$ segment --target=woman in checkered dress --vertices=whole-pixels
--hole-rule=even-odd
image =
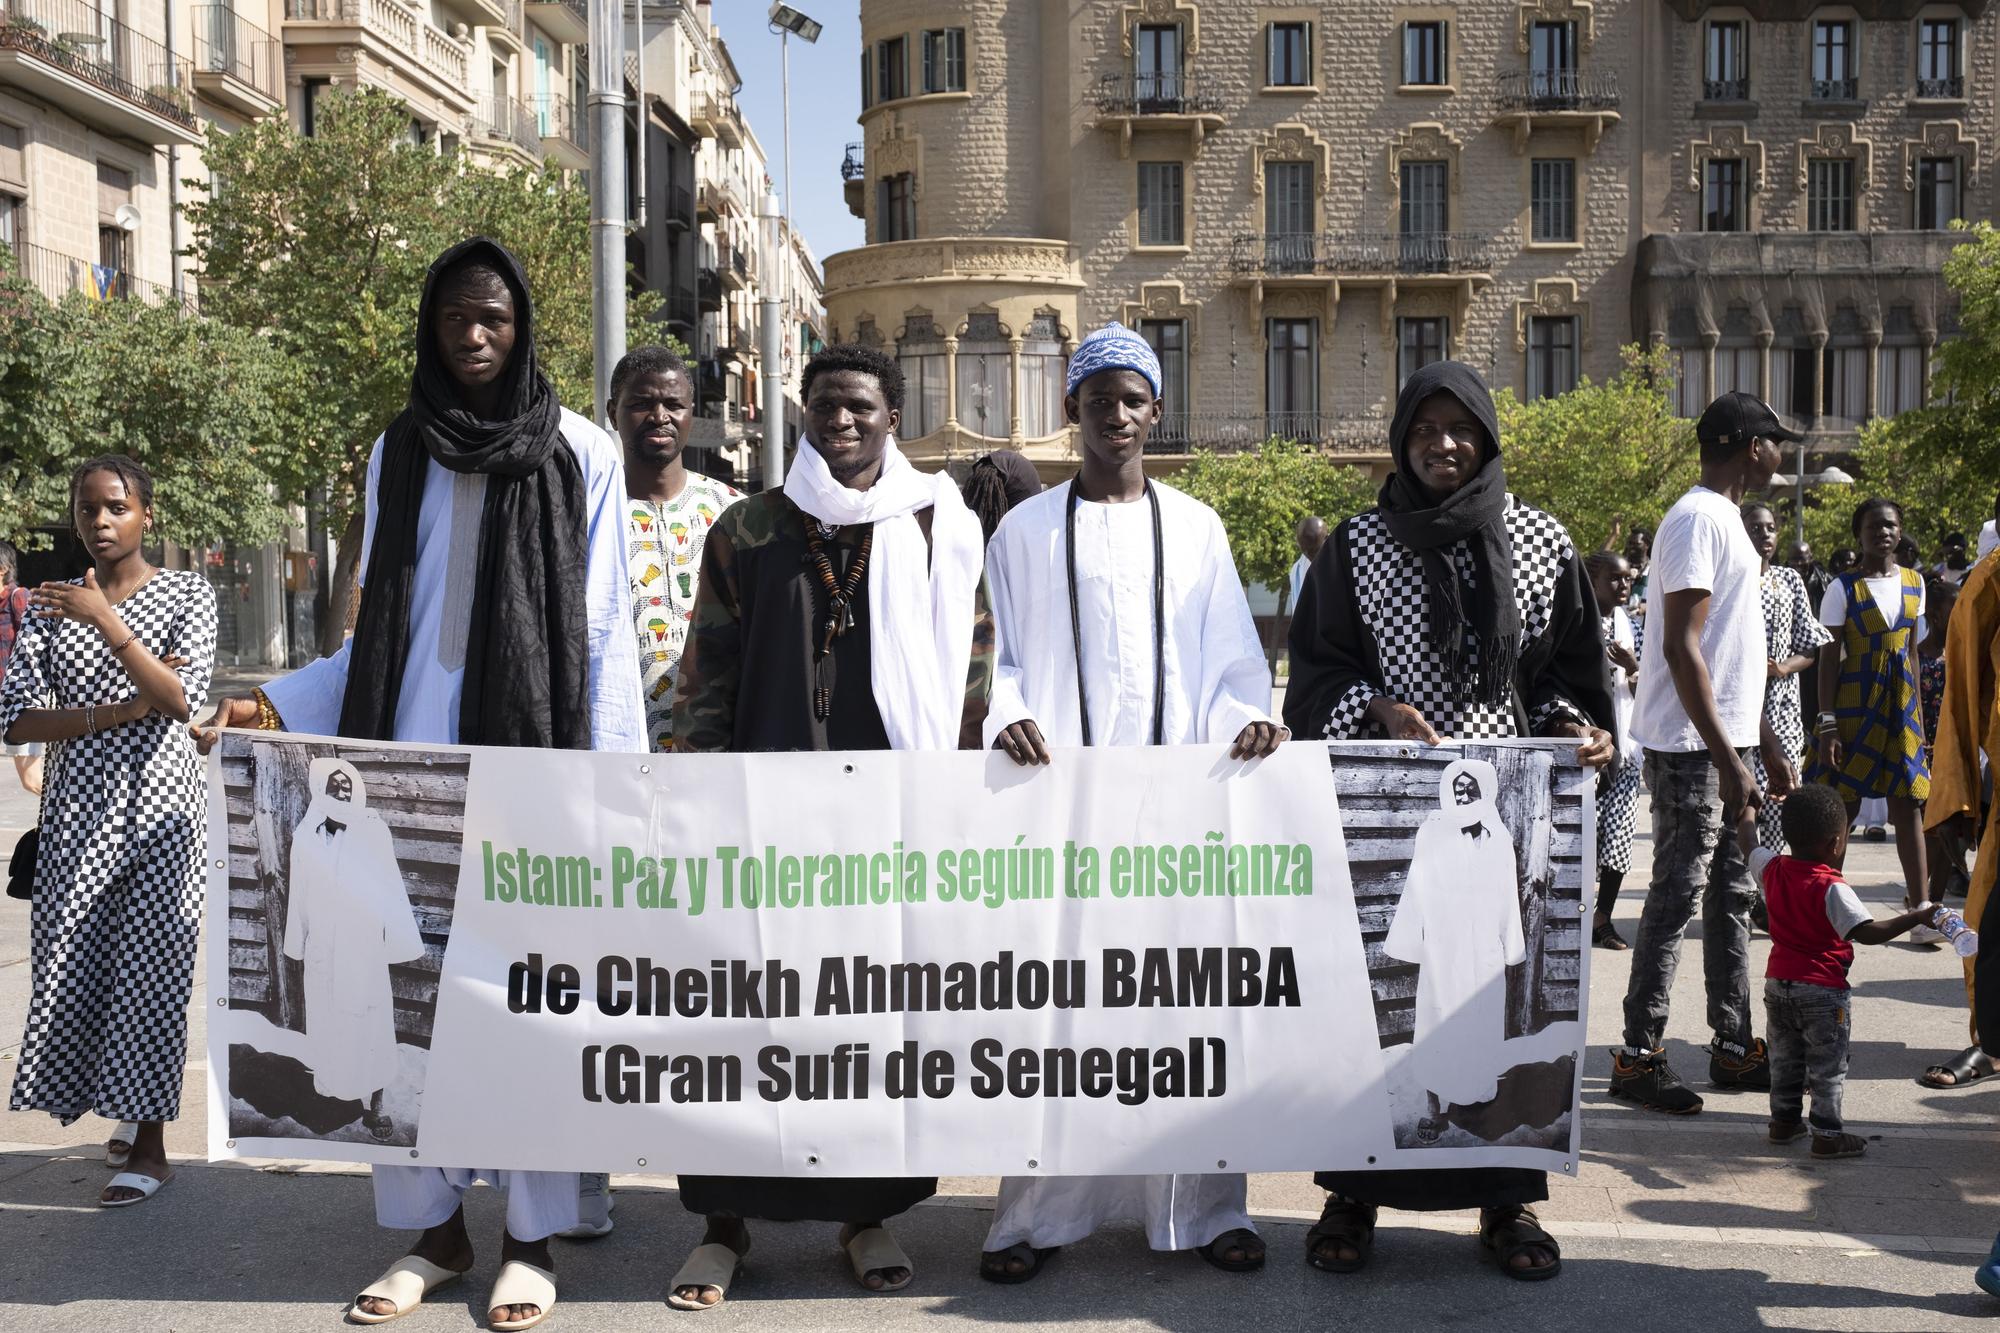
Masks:
[[[1801,576],[1789,567],[1773,563],[1777,547],[1777,521],[1768,506],[1756,500],[1742,505],[1743,521],[1763,564],[1761,598],[1767,633],[1767,677],[1765,715],[1775,736],[1795,766],[1803,762],[1806,742],[1798,676],[1816,663],[1819,649],[1832,638],[1819,621]],[[1785,844],[1779,817],[1781,802],[1767,802],[1757,815],[1760,844],[1773,852],[1784,852]],[[1760,750],[1753,751],[1752,769],[1760,789],[1769,789],[1768,777]]]
[[[1615,757],[1615,713],[1596,605],[1570,537],[1556,520],[1507,493],[1497,416],[1485,383],[1469,365],[1448,361],[1426,366],[1405,380],[1389,435],[1396,470],[1385,482],[1376,508],[1342,523],[1320,551],[1290,629],[1291,676],[1283,718],[1296,736],[1378,737],[1427,743],[1536,735],[1581,737],[1584,763],[1602,767]],[[1379,1206],[1425,1211],[1479,1207],[1481,1243],[1510,1277],[1527,1282],[1554,1277],[1560,1269],[1560,1247],[1538,1224],[1530,1204],[1547,1198],[1547,1174],[1527,1168],[1319,1172],[1315,1181],[1331,1192],[1319,1222],[1308,1234],[1308,1263],[1326,1272],[1353,1272],[1368,1262]]]
[[[201,573],[156,569],[141,554],[153,523],[151,478],[134,461],[112,456],[83,464],[70,483],[72,519],[95,567],[80,580],[40,585],[0,686],[0,725],[9,744],[42,741],[49,746],[32,908],[32,997],[11,1097],[12,1110],[46,1110],[67,1125],[88,1112],[137,1124],[127,1166],[99,1195],[106,1207],[142,1202],[168,1177],[161,1123],[179,1117],[191,975],[200,930],[204,880],[200,866],[205,810],[204,776],[185,722],[205,698],[212,670],[217,622],[214,594]]]
[[[1610,671],[1619,745],[1619,761],[1600,790],[1597,806],[1598,893],[1592,919],[1591,942],[1595,947],[1624,952],[1630,948],[1610,920],[1624,875],[1629,870],[1642,762],[1641,748],[1630,734],[1643,627],[1634,623],[1624,610],[1635,575],[1628,559],[1607,548],[1593,553],[1584,564],[1600,618],[1601,634]]]

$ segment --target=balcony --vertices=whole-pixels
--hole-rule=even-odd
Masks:
[[[687,185],[671,181],[661,192],[664,208],[664,221],[669,228],[685,231],[692,225],[694,206],[692,189]]]
[[[695,95],[691,103],[690,125],[700,136],[713,138],[726,147],[743,147],[745,132],[739,108],[733,99],[725,95],[707,93]]]
[[[588,120],[582,110],[565,98],[549,95],[535,99],[535,120],[544,153],[560,167],[571,170],[585,170],[590,166]]]
[[[192,106],[192,64],[82,0],[3,0],[0,4],[0,80],[104,132],[153,146],[194,145],[201,141],[201,131]]]
[[[841,167],[844,200],[851,214],[858,218],[865,218],[865,151],[863,143],[848,143]]]
[[[1186,132],[1190,155],[1197,150],[1207,135],[1225,123],[1219,99],[1203,91],[1197,76],[1191,73],[1167,74],[1111,74],[1101,77],[1093,90],[1097,127],[1118,133],[1121,158],[1128,158],[1134,130],[1162,130]]]
[[[706,312],[720,311],[722,305],[722,288],[720,271],[711,263],[706,263],[698,271],[697,291],[699,310]]]
[[[1810,102],[1854,102],[1858,96],[1858,78],[1849,77],[1837,79],[1813,79],[1810,83]]]
[[[446,104],[470,113],[476,105],[469,78],[469,45],[449,35],[398,0],[285,0],[286,40],[316,44],[356,46],[382,62],[395,64]]]
[[[206,98],[252,118],[266,114],[284,105],[282,44],[269,33],[240,17],[226,5],[204,5],[191,8],[194,45],[193,78],[195,87]]]
[[[1524,153],[1535,130],[1581,129],[1586,152],[1594,151],[1605,129],[1619,121],[1620,93],[1614,71],[1561,69],[1519,72],[1501,77],[1496,98],[1495,127],[1512,132],[1514,152]]]
[[[1488,275],[1493,265],[1491,250],[1495,238],[1487,234],[1450,232],[1267,233],[1239,235],[1232,241],[1231,266],[1236,273],[1275,278],[1327,276],[1346,279],[1415,278],[1439,275]]]
[[[1703,80],[1703,100],[1710,102],[1743,102],[1749,99],[1749,82],[1746,76],[1733,78]]]
[[[1914,97],[1918,100],[1939,101],[1962,101],[1965,97],[1965,80],[1961,77],[1954,77],[1928,79],[1920,78],[1916,81]]]
[[[1255,411],[1238,414],[1208,413],[1165,413],[1149,435],[1143,450],[1149,456],[1184,456],[1199,451],[1238,453],[1255,449],[1273,437],[1313,445],[1325,452],[1361,456],[1386,455],[1389,421],[1378,414]]]
[[[526,7],[527,16],[558,42],[573,45],[582,45],[588,41],[588,25],[587,10],[582,0],[528,0]]]
[[[178,303],[192,314],[198,307],[193,287],[186,287],[182,296],[176,297],[170,286],[137,279],[123,272],[39,246],[18,242],[0,247],[0,253],[7,253],[12,271],[42,292],[50,301],[58,301],[78,291],[96,299],[133,299],[156,305]]]
[[[504,45],[525,53],[526,46],[523,16],[523,0],[474,0],[475,7],[487,13],[488,21],[485,26],[488,38],[496,47]]]
[[[717,246],[718,269],[721,285],[730,290],[745,290],[751,285],[752,270],[745,252],[742,248],[725,242]]]
[[[474,147],[492,152],[510,152],[539,167],[543,158],[543,144],[538,116],[525,105],[510,97],[499,96],[481,99],[472,118]]]

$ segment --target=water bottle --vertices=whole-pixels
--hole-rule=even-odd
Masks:
[[[1949,940],[1960,957],[1969,957],[1975,955],[1979,948],[1977,932],[1969,927],[1960,913],[1948,907],[1940,906],[1932,913],[1931,926]]]

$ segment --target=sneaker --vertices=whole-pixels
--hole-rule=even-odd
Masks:
[[[1917,925],[1909,934],[1907,938],[1910,944],[1935,948],[1945,943],[1947,938],[1942,933],[1927,925]]]
[[[1811,1155],[1814,1160],[1858,1157],[1866,1152],[1867,1142],[1860,1137],[1849,1133],[1825,1134],[1814,1131]]]
[[[1712,1048],[1709,1074],[1712,1085],[1727,1090],[1769,1090],[1771,1084],[1766,1045],[1763,1039],[1753,1039],[1749,1052],[1740,1058]]]
[[[1769,1141],[1774,1144],[1789,1144],[1812,1132],[1808,1126],[1801,1120],[1780,1121],[1775,1119],[1769,1122],[1768,1131]]]
[[[1658,1051],[1636,1055],[1615,1048],[1612,1053],[1613,1065],[1609,1089],[1611,1096],[1636,1101],[1644,1109],[1668,1114],[1685,1115],[1699,1113],[1703,1107],[1703,1099],[1687,1087],[1673,1071],[1663,1053]]]

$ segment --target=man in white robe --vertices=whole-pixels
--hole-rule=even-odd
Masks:
[[[1069,421],[1081,427],[1084,460],[1077,478],[1018,505],[1001,523],[988,550],[987,569],[998,657],[984,740],[1024,764],[1050,762],[1049,746],[1231,743],[1236,758],[1268,755],[1288,733],[1272,719],[1270,675],[1221,522],[1211,509],[1181,492],[1149,481],[1142,470],[1144,443],[1161,410],[1161,367],[1144,339],[1115,323],[1086,337],[1070,364],[1065,406]],[[1141,1220],[1155,1250],[1197,1249],[1207,1261],[1233,1272],[1261,1268],[1265,1253],[1247,1214],[1246,1181],[1242,1174],[1005,1178],[982,1260],[981,1276],[1007,1284],[1032,1279],[1050,1252],[1116,1220]]]
[[[391,541],[409,564],[384,586],[408,605],[399,623],[403,661],[391,692],[389,740],[457,745],[467,711],[469,667],[486,686],[513,666],[471,650],[493,638],[479,601],[493,585],[485,566],[507,555],[481,539],[497,515],[486,494],[521,478],[468,466],[444,444],[484,445],[503,431],[522,438],[551,427],[560,434],[543,466],[565,471],[568,528],[544,540],[538,555],[551,558],[559,540],[582,553],[580,643],[561,643],[552,625],[542,658],[580,647],[587,670],[576,717],[546,696],[539,701],[562,733],[585,734],[594,750],[641,753],[647,749],[637,661],[630,645],[630,607],[623,546],[625,486],[620,449],[601,428],[558,405],[534,361],[532,307],[519,262],[495,243],[478,238],[452,248],[432,266],[420,308],[417,368],[410,411],[376,441],[368,469],[361,570],[372,571],[377,540]],[[377,1165],[373,1172],[379,1225],[424,1233],[405,1255],[355,1300],[350,1320],[376,1324],[404,1315],[433,1288],[471,1270],[474,1252],[463,1221],[462,1194],[482,1177],[508,1192],[501,1270],[488,1307],[491,1328],[512,1333],[544,1319],[556,1297],[548,1238],[578,1223],[578,1177],[573,1173]],[[324,735],[338,734],[357,693],[380,685],[349,665],[363,650],[370,609],[365,595],[358,630],[340,649],[246,696],[226,700],[196,735],[205,753],[222,726],[275,728]],[[398,430],[413,414],[419,418],[421,485],[407,529],[380,532],[386,475]],[[487,611],[517,617],[540,610],[507,604]],[[547,559],[550,582],[576,574]]]

